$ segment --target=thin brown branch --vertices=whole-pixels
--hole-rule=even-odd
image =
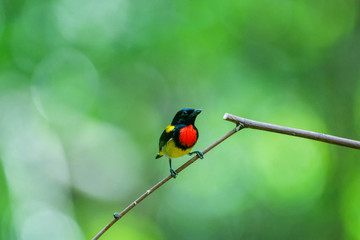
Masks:
[[[202,151],[204,155],[205,154],[222,142],[235,133],[240,130],[244,128],[249,128],[262,130],[284,134],[311,139],[324,142],[348,147],[353,148],[360,149],[360,142],[358,141],[338,137],[315,132],[281,126],[247,119],[236,116],[226,113],[223,118],[223,119],[234,123],[238,126]],[[172,179],[171,174],[156,184],[148,190],[128,206],[120,213],[114,213],[114,219],[107,224],[92,240],[99,239],[110,227],[127,213],[133,208],[147,197],[157,189],[167,182]],[[177,169],[175,170],[179,173],[200,158],[196,155],[188,161]]]
[[[167,182],[172,178],[171,175],[170,175],[165,178],[156,184],[148,190],[128,206],[121,212],[119,213],[114,213],[114,219],[105,226],[92,240],[95,240],[100,238],[110,227],[127,213],[133,208],[147,197],[157,189]],[[238,126],[225,135],[215,142],[202,151],[204,155],[219,144],[238,131],[242,129],[239,125]],[[179,173],[182,171],[194,162],[200,158],[196,155],[177,169],[175,170]]]
[[[328,143],[347,147],[351,148],[360,149],[360,141],[353,140],[334,136],[321,133],[315,132],[299,129],[287,127],[256,121],[236,116],[226,113],[222,119],[230,121],[234,123],[242,125],[245,128],[249,128],[267,131],[279,133],[299,137],[311,139]]]

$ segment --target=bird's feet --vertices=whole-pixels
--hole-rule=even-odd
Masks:
[[[189,154],[191,157],[191,155],[196,153],[199,158],[202,159],[203,159],[203,153],[200,151],[192,151],[194,152],[190,152]]]
[[[171,168],[170,167],[170,172],[172,177],[175,178],[176,178],[176,176],[178,173],[174,170]]]

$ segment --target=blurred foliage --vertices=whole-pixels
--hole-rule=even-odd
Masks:
[[[12,240],[23,239],[91,239],[111,218],[113,212],[120,211],[146,190],[169,173],[167,160],[154,160],[158,148],[158,138],[177,110],[187,107],[204,109],[196,122],[201,134],[196,149],[203,149],[234,127],[221,119],[225,112],[248,118],[356,139],[360,139],[360,25],[358,0],[195,1],[91,0],[17,1],[1,0],[0,8],[0,239]],[[252,130],[244,130],[226,141],[138,206],[107,232],[106,239],[360,239],[360,178],[359,151],[316,142]],[[174,161],[175,168],[186,161],[185,157]]]

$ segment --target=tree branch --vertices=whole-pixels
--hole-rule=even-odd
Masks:
[[[172,178],[171,175],[170,175],[165,178],[156,184],[148,190],[128,206],[121,212],[119,213],[114,213],[114,219],[105,226],[92,240],[95,240],[100,238],[110,227],[127,213],[133,208],[147,197],[157,189],[167,182]],[[204,155],[219,144],[238,131],[242,129],[241,125],[237,125],[237,127],[236,127],[228,133],[219,139],[202,151]],[[196,155],[177,169],[175,170],[178,174],[194,162],[200,158]]]
[[[215,142],[203,150],[203,154],[205,154],[232,135],[240,130],[244,128],[249,128],[273,132],[284,134],[311,139],[324,142],[343,146],[358,149],[360,149],[360,142],[358,141],[338,137],[315,132],[281,126],[247,119],[236,116],[226,113],[222,119],[233,122],[237,125],[235,128]],[[171,174],[156,184],[148,190],[128,206],[120,213],[114,213],[114,219],[105,226],[92,240],[99,239],[110,227],[127,213],[138,204],[146,198],[152,193],[160,187],[171,179],[172,179]],[[196,155],[181,166],[175,170],[179,173],[182,171],[198,159],[198,155]]]
[[[299,129],[287,127],[256,121],[240,117],[225,113],[223,119],[232,122],[236,124],[241,125],[245,128],[249,128],[267,131],[279,133],[299,137],[311,139],[328,143],[347,147],[351,148],[360,149],[360,141],[353,140],[334,136],[321,133],[315,132]]]

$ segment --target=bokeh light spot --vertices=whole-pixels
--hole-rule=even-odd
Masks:
[[[74,111],[82,113],[85,113],[90,111],[94,105],[95,100],[97,96],[98,86],[98,75],[96,69],[88,58],[77,51],[70,49],[62,49],[51,54],[38,66],[33,78],[32,92],[36,105],[39,106],[40,112],[45,112],[52,122],[60,122],[69,116],[69,112]]]

